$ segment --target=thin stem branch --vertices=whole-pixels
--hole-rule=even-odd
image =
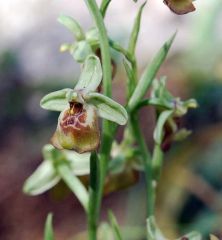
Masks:
[[[155,180],[159,181],[160,176],[162,168],[163,160],[163,153],[160,145],[156,143],[154,147],[152,158],[152,167],[153,175],[155,179]]]
[[[137,140],[141,153],[143,157],[145,171],[146,187],[147,187],[146,191],[147,211],[147,217],[149,217],[153,215],[154,213],[154,191],[155,191],[154,187],[152,183],[153,179],[152,178],[152,171],[151,156],[148,149],[145,141],[140,128],[139,125],[138,117],[135,115],[133,116],[131,116],[130,121],[131,121],[131,125],[134,135]]]

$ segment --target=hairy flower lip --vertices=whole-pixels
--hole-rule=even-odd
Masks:
[[[164,0],[163,2],[168,6],[171,11],[179,15],[187,14],[187,13],[195,11],[196,9],[191,0]],[[183,2],[184,6],[179,5],[183,3],[180,2]]]
[[[68,103],[71,105],[68,109],[66,109],[60,114],[56,131],[51,139],[51,143],[58,149],[65,149],[74,150],[79,153],[90,152],[90,151],[97,150],[100,144],[100,138],[98,120],[98,115],[96,109],[92,105],[84,104],[77,102],[73,101]]]

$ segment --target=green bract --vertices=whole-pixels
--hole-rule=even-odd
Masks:
[[[136,110],[135,109],[137,105],[142,99],[145,95],[147,91],[151,85],[161,65],[165,59],[170,48],[172,44],[176,34],[176,32],[161,48],[152,61],[145,70],[132,95],[130,99],[129,100],[128,107],[130,111]]]
[[[58,18],[58,21],[62,24],[69,30],[73,33],[76,39],[75,43],[69,44],[62,44],[60,48],[61,51],[69,51],[70,53],[76,61],[83,63],[88,56],[88,55],[93,54],[95,51],[99,46],[99,38],[97,29],[95,28],[90,29],[86,34],[76,20],[68,16],[62,15]]]

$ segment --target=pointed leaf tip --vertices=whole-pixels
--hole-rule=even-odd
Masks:
[[[173,42],[176,35],[176,31],[169,40],[165,42],[158,52],[154,57],[150,64],[148,65],[143,74],[134,91],[129,101],[128,105],[128,109],[131,111],[135,110],[135,108],[145,95],[147,91],[151,85],[157,73],[164,61]]]
[[[54,236],[52,224],[52,220],[53,216],[52,213],[49,213],[46,220],[44,232],[44,240],[53,240],[55,239]]]

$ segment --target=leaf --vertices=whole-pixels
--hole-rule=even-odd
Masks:
[[[91,47],[87,41],[83,40],[84,41],[81,41],[75,44],[71,51],[70,52],[74,59],[78,62],[83,63],[89,55],[93,53]]]
[[[53,92],[52,92],[43,97],[40,102],[40,106],[44,109],[54,111],[62,111],[67,108],[69,107],[69,106],[68,102],[66,98],[67,94],[71,91],[74,91],[71,89],[67,88],[65,89],[60,90]]]
[[[67,165],[68,164],[64,164],[64,162],[60,162],[57,166],[57,170],[60,176],[70,189],[75,195],[78,199],[84,208],[86,212],[88,211],[88,207],[89,197],[88,193],[86,189],[79,179],[75,176]]]
[[[136,53],[135,52],[136,45],[137,41],[140,28],[141,18],[142,13],[143,9],[146,4],[146,2],[144,2],[141,6],[136,17],[134,24],[133,29],[131,33],[129,42],[128,51],[132,54]]]
[[[122,236],[121,235],[120,229],[117,221],[116,218],[112,212],[113,211],[109,211],[108,216],[109,214],[109,220],[111,224],[113,232],[115,239],[116,240],[123,240]]]
[[[159,228],[158,227],[155,220],[154,216],[151,216],[151,217],[147,219],[147,234],[148,240],[167,240],[163,235]]]
[[[128,119],[128,116],[126,111],[124,107],[118,103],[107,97],[101,94],[97,93],[89,93],[87,96],[86,101],[90,104],[92,104],[97,108],[99,116],[108,120],[115,122],[120,125],[125,125]]]
[[[201,240],[202,238],[200,233],[195,231],[192,232],[187,234],[177,239],[178,240],[186,240],[184,239],[193,240]]]
[[[134,110],[136,106],[142,99],[145,95],[147,91],[151,85],[158,71],[166,57],[169,50],[172,44],[176,34],[176,32],[162,47],[156,55],[150,64],[145,70],[132,95],[129,101],[128,107],[130,111]]]
[[[76,86],[75,85],[75,90],[87,89],[87,92],[94,91],[96,90],[100,83],[102,79],[102,71],[101,64],[99,58],[94,55],[91,55],[85,60],[83,70],[81,74],[80,78]]]
[[[53,240],[55,239],[54,236],[52,224],[52,213],[48,214],[45,225],[44,234],[44,240]]]
[[[173,113],[173,110],[166,110],[168,111],[163,111],[160,115],[157,121],[156,128],[155,126],[154,134],[153,136],[156,143],[160,145],[162,142],[163,135],[163,131],[164,125],[169,118]]]
[[[79,41],[80,41],[84,39],[85,37],[84,33],[82,29],[76,20],[75,21],[72,17],[64,15],[60,15],[58,19],[58,23],[59,22],[62,24],[74,34],[78,42]]]
[[[43,193],[48,190],[52,188],[54,186],[59,182],[60,178],[57,174],[54,168],[53,163],[51,160],[44,160],[40,165],[35,171],[25,182],[23,187],[23,191],[27,194],[32,195],[37,195]]]

